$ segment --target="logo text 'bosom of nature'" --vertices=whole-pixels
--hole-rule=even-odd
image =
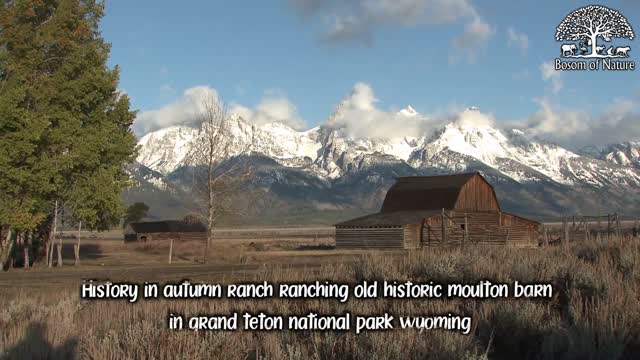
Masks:
[[[558,26],[555,35],[556,41],[563,41],[560,47],[560,57],[555,59],[554,70],[635,70],[636,62],[630,59],[631,47],[627,44],[621,44],[619,40],[633,40],[635,36],[633,29],[626,18],[619,11],[600,5],[591,5],[577,9],[566,16]]]

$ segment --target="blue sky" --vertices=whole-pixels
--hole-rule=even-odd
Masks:
[[[378,108],[391,111],[411,105],[422,113],[435,113],[474,105],[491,114],[501,123],[527,119],[540,110],[542,98],[556,109],[603,114],[616,98],[636,103],[640,93],[639,72],[568,72],[544,78],[540,66],[558,57],[560,43],[554,40],[555,28],[566,15],[577,7],[592,4],[588,1],[565,1],[389,0],[356,0],[339,2],[335,0],[224,1],[187,1],[179,4],[174,1],[130,1],[106,0],[106,15],[101,24],[104,38],[112,44],[110,63],[121,67],[120,87],[128,93],[135,108],[142,112],[156,110],[180,100],[186,90],[198,86],[209,86],[222,95],[227,103],[256,108],[267,98],[285,99],[308,128],[323,122],[358,82],[367,83],[375,93]],[[620,10],[637,32],[640,28],[640,6],[632,0],[617,0],[602,4]],[[632,46],[632,60],[638,59],[637,39],[627,43]]]

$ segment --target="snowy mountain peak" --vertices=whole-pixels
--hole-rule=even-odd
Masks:
[[[173,126],[149,133],[145,135],[139,140],[138,145],[140,145],[137,161],[151,169],[161,173],[166,174],[176,169],[184,160],[189,150],[189,145],[196,137],[198,130],[187,126]]]
[[[460,113],[456,119],[442,127],[430,137],[366,138],[352,138],[346,130],[331,123],[341,114],[343,102],[325,125],[302,131],[298,131],[280,122],[257,125],[249,122],[238,116],[233,118],[231,129],[233,139],[230,154],[237,154],[242,149],[269,157],[284,167],[297,169],[322,180],[336,179],[368,168],[377,164],[399,164],[416,170],[431,169],[447,172],[463,171],[479,167],[491,168],[506,177],[520,183],[549,182],[566,185],[582,185],[600,187],[618,184],[640,185],[640,142],[631,142],[612,147],[599,160],[592,157],[582,156],[556,145],[540,141],[520,130],[497,128],[492,117],[471,108]],[[139,140],[140,150],[137,161],[153,170],[166,175],[185,164],[191,143],[198,140],[198,129],[181,126],[175,126],[147,134]],[[416,110],[409,106],[403,110],[410,114]]]
[[[609,145],[606,149],[602,150],[600,157],[604,160],[617,164],[625,166],[633,166],[640,169],[640,141],[628,141],[622,143]]]

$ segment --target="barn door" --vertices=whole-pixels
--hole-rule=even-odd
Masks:
[[[419,248],[420,244],[420,234],[421,228],[420,224],[409,224],[404,226],[404,248],[409,249],[414,249]]]

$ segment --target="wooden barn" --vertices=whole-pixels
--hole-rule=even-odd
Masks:
[[[206,239],[206,227],[201,224],[192,224],[177,220],[164,220],[166,221],[146,222],[136,222],[127,224],[124,230],[124,235],[125,241],[146,241],[165,240],[173,238],[175,240],[202,240]]]
[[[473,244],[484,245],[504,245],[522,247],[538,247],[538,222],[503,212],[492,186],[478,172],[452,175],[408,177],[400,177],[387,193],[380,212],[357,218],[336,224],[336,248],[396,248],[415,249],[428,246]]]

